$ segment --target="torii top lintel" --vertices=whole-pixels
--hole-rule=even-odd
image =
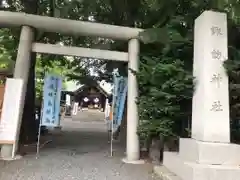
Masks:
[[[0,11],[0,27],[14,27],[26,25],[26,26],[30,26],[45,32],[53,32],[71,35],[95,36],[100,37],[118,40],[128,40],[138,38],[139,33],[144,30],[142,29],[134,28],[119,26],[105,24],[90,22],[81,21],[64,19],[57,18],[44,16],[35,15],[23,13],[15,12],[4,11]]]

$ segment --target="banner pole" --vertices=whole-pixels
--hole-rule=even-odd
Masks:
[[[111,128],[111,146],[110,144],[111,148],[110,146],[111,150],[111,158],[113,155],[113,135],[114,121],[115,115],[114,117],[115,110],[114,112],[115,108],[115,103],[116,99],[115,101],[116,95],[116,88],[117,84],[116,80],[116,76],[117,75],[113,74],[113,78],[114,86],[113,91],[112,106],[112,113]]]
[[[43,99],[41,110],[41,116],[39,122],[38,137],[37,146],[36,159],[38,158],[40,150],[40,144],[41,132],[42,122],[43,110],[44,102],[43,104],[44,100]]]
[[[112,101],[112,110],[111,114],[112,112],[111,126],[110,131],[111,129],[111,158],[113,155],[113,135],[114,121],[114,110],[115,106],[114,108],[115,100],[115,92],[113,95],[114,97]]]
[[[113,121],[112,119],[111,128],[111,158],[113,155]]]
[[[40,144],[41,130],[41,124],[39,124],[38,136],[37,149],[36,160],[38,158],[40,149]]]

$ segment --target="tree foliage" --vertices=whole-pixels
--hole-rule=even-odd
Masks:
[[[214,10],[228,13],[229,39],[229,59],[226,63],[226,67],[228,71],[230,82],[230,113],[232,125],[232,132],[239,132],[239,114],[238,109],[239,105],[238,101],[240,96],[239,92],[239,72],[240,68],[239,57],[239,47],[238,43],[239,37],[239,20],[240,16],[238,13],[240,9],[239,5],[239,1],[199,1],[195,0],[193,1],[168,1],[166,7],[173,7],[165,17],[165,20],[160,22],[157,28],[155,27],[147,30],[140,34],[141,40],[145,43],[151,43],[156,42],[160,44],[157,50],[152,50],[151,55],[155,55],[159,58],[156,64],[152,64],[150,60],[146,61],[142,66],[140,73],[140,87],[144,87],[144,89],[139,89],[142,91],[139,100],[141,119],[144,123],[140,123],[139,133],[146,137],[151,135],[155,136],[164,135],[168,135],[172,133],[176,135],[183,135],[179,128],[183,130],[189,126],[187,120],[191,119],[191,100],[193,89],[193,85],[190,81],[194,78],[190,76],[192,75],[193,42],[193,33],[194,21],[204,10]],[[158,79],[159,84],[152,84],[152,77],[157,77],[155,70],[158,66],[162,67],[158,72],[166,75],[172,72],[170,76],[163,76]],[[178,103],[176,101],[179,97],[178,91],[174,91],[175,88],[172,87],[165,92],[163,87],[170,84],[182,90],[181,93],[183,101]],[[168,70],[172,66],[180,72],[183,71],[182,76],[183,77],[179,82],[179,76],[178,72]],[[147,94],[144,90],[145,89],[151,90],[153,86],[154,90],[157,86],[158,88],[153,95],[150,90]],[[170,114],[162,114],[161,110],[165,109],[169,109]],[[153,7],[158,9],[156,3],[160,1],[154,1]],[[159,99],[155,99],[162,96],[164,100]],[[150,70],[146,71],[145,65]],[[237,137],[234,135],[233,139]],[[162,71],[164,68],[165,72]]]
[[[140,89],[140,98],[138,99],[140,116],[140,120],[139,133],[142,138],[148,138],[151,136],[158,136],[162,135],[167,136],[171,136],[176,132],[180,133],[176,125],[181,124],[182,120],[187,120],[191,114],[192,83],[192,77],[190,73],[185,70],[184,66],[184,62],[179,59],[173,59],[170,57],[159,56],[161,57],[143,57],[141,63],[141,68],[138,77]]]
[[[11,51],[8,51],[9,47],[13,47],[15,42],[13,37],[9,34],[9,30],[7,29],[1,29],[0,32],[0,40],[1,44],[0,45],[0,66],[1,72],[12,72],[14,67],[14,62],[11,57],[11,56],[14,52],[13,51],[15,50],[11,49]]]
[[[61,76],[62,80],[62,88],[65,89],[66,87],[66,81],[68,80],[67,75],[71,73],[72,73],[72,69],[70,68],[68,64],[61,64],[61,61],[51,61],[46,65],[44,62],[44,58],[41,58],[41,56],[38,56],[36,64],[35,74],[36,74],[35,78],[36,84],[36,97],[41,100],[42,99],[43,91],[44,79],[47,74],[53,74]]]

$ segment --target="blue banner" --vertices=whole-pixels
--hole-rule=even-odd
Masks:
[[[113,126],[115,130],[121,125],[121,121],[122,121],[125,104],[125,102],[127,94],[127,78],[119,77],[120,76],[115,76],[114,79],[114,89],[113,96],[114,94],[113,101]]]
[[[119,104],[117,116],[116,119],[117,117],[117,122],[116,122],[118,126],[120,126],[123,118],[123,116],[125,104],[127,93],[128,88],[127,83],[127,78],[123,78],[121,81],[121,82],[118,94],[118,104]]]
[[[61,97],[62,81],[61,77],[56,75],[50,74],[48,74],[45,78],[44,82],[43,93],[43,109],[42,116],[41,125],[49,127],[56,127],[60,125],[60,115],[59,117],[60,111],[60,103]]]
[[[113,94],[112,106],[113,110],[113,120],[112,118],[113,122],[113,126],[115,129],[117,122],[117,118],[116,118],[117,116],[118,109],[118,105],[117,101],[118,101],[117,95],[118,97],[118,93],[120,78],[122,78],[116,75],[114,75],[113,80],[114,83]]]

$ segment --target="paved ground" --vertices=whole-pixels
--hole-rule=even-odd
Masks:
[[[98,112],[86,112],[80,112],[78,116],[71,119],[67,118],[62,121],[63,131],[59,134],[54,134],[52,137],[53,142],[44,146],[41,150],[39,159],[36,159],[35,155],[28,155],[20,160],[9,162],[0,161],[0,180],[155,180],[152,173],[152,168],[150,164],[140,165],[131,165],[122,163],[121,158],[124,157],[124,148],[119,144],[115,144],[115,156],[110,158],[110,147],[107,141],[106,127],[103,120],[103,114]]]

